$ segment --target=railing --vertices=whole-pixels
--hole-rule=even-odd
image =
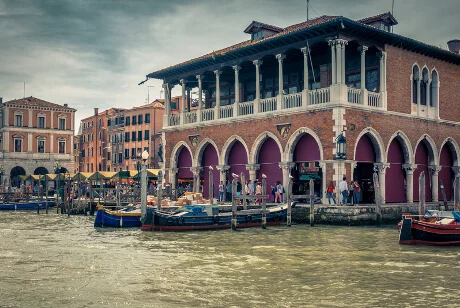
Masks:
[[[210,108],[212,109],[205,109],[201,111],[202,113],[201,121],[209,121],[214,120],[214,108]]]
[[[348,102],[350,103],[361,104],[361,95],[362,91],[359,89],[352,88],[348,88]]]
[[[319,89],[308,91],[309,100],[311,105],[314,105],[326,103],[330,102],[330,89],[328,88],[321,88],[323,89]]]
[[[368,106],[373,107],[382,107],[381,104],[380,93],[370,92],[368,92]]]
[[[180,124],[180,114],[172,114],[170,118],[170,126],[175,126]]]
[[[239,104],[239,113],[241,116],[246,115],[254,114],[254,102],[244,102]]]
[[[277,106],[277,97],[271,97],[273,98],[269,98],[260,100],[260,106],[259,111],[262,112],[266,112],[275,111]]]
[[[220,107],[220,111],[219,118],[228,118],[233,117],[233,105],[229,105],[225,106],[222,106]]]
[[[198,122],[197,121],[197,112],[198,111],[194,110],[186,113],[184,113],[184,124],[189,124]]]
[[[282,108],[285,109],[292,108],[301,107],[302,103],[302,93],[294,93],[296,94],[285,95],[283,98],[283,104]]]

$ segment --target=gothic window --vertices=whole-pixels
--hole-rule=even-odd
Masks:
[[[418,91],[420,75],[419,72],[419,67],[416,65],[413,66],[412,79],[412,103],[414,104],[418,104]]]
[[[427,96],[427,91],[429,80],[428,71],[425,67],[422,72],[422,79],[420,83],[420,104],[426,106],[427,104],[428,97]]]
[[[430,86],[430,106],[434,107],[438,107],[439,91],[439,83],[437,71],[433,70],[432,75],[432,80]]]

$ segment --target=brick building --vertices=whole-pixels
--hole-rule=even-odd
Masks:
[[[1,103],[0,112],[1,117],[0,124],[0,151],[1,162],[3,166],[5,179],[15,185],[19,185],[18,176],[22,175],[54,173],[56,162],[71,173],[74,169],[74,155],[73,151],[74,135],[75,109],[71,108],[66,104],[60,105],[32,97],[26,98],[13,100]]]
[[[362,189],[362,202],[374,202],[372,177],[374,170],[378,171],[384,202],[412,202],[418,200],[418,177],[423,170],[427,176],[426,197],[428,201],[442,199],[438,180],[443,182],[447,199],[452,199],[452,182],[455,175],[459,176],[458,159],[460,136],[460,95],[458,89],[460,82],[460,56],[457,50],[448,51],[391,32],[397,22],[390,12],[356,21],[340,16],[324,16],[285,28],[253,22],[244,30],[251,37],[246,41],[149,74],[147,78],[163,79],[164,83],[166,102],[162,141],[165,146],[165,180],[175,186],[182,181],[193,181],[195,190],[201,189],[197,182],[207,183],[210,166],[214,166],[213,177],[216,188],[220,180],[231,179],[231,174],[243,172],[253,181],[263,173],[267,174],[269,186],[278,181],[288,184],[290,174],[295,178],[294,190],[304,189],[308,179],[315,179],[315,193],[325,201],[325,189],[329,181],[334,181],[337,186],[343,175],[360,182]],[[181,86],[184,99],[189,88],[198,95],[197,109],[193,110],[187,100],[177,115],[170,111],[169,99],[173,86]],[[336,159],[336,140],[341,133],[346,137],[347,150],[346,159]],[[203,185],[203,194],[208,196],[207,185]]]

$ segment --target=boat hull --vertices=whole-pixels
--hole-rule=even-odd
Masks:
[[[97,212],[94,223],[94,227],[115,228],[122,228],[139,227],[142,225],[141,220],[141,213],[122,213],[118,211],[111,211],[104,209],[99,209]]]
[[[411,217],[404,217],[400,225],[400,238],[399,243],[406,245],[413,245],[417,244],[426,245],[444,246],[455,245],[460,245],[460,225],[456,224],[442,225],[430,222],[419,221],[414,219]]]
[[[44,201],[37,202],[39,201],[35,202],[19,203],[4,204],[0,204],[0,210],[8,211],[23,210],[37,210],[38,206],[41,209],[46,209],[46,202]],[[54,203],[50,202],[48,202],[48,207],[54,206]]]
[[[231,222],[232,218],[231,213],[227,213],[227,215],[203,216],[182,216],[159,212],[149,212],[144,223],[140,229],[144,231],[160,231],[173,232],[196,231],[200,231],[226,229],[231,229]],[[262,214],[238,214],[237,219],[237,228],[262,227]],[[266,214],[266,226],[272,226],[280,225],[285,221],[287,214],[286,208],[279,211],[271,212]]]

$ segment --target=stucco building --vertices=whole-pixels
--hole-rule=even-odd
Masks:
[[[0,112],[1,116],[0,141],[0,156],[4,171],[4,180],[11,181],[15,185],[19,184],[18,177],[20,175],[55,173],[55,163],[58,162],[61,167],[73,173],[74,167],[74,141],[75,109],[71,108],[66,104],[60,105],[32,97],[26,98],[13,100],[1,103]]]
[[[343,175],[361,182],[363,202],[372,202],[374,197],[372,178],[375,169],[378,173],[384,202],[412,202],[418,200],[418,178],[422,170],[427,176],[425,198],[429,201],[442,199],[439,180],[444,184],[447,199],[451,201],[453,176],[459,175],[458,162],[460,135],[460,74],[460,56],[455,48],[449,51],[396,34],[390,30],[398,23],[389,12],[357,21],[341,16],[324,16],[284,28],[253,21],[245,30],[249,37],[247,41],[150,73],[147,78],[163,79],[166,96],[166,104],[162,141],[165,146],[165,180],[175,186],[180,181],[193,181],[196,190],[200,189],[199,183],[207,182],[210,166],[214,167],[213,175],[216,188],[220,180],[231,180],[231,174],[243,172],[252,180],[261,178],[262,173],[267,174],[269,185],[279,180],[287,185],[291,174],[295,179],[295,189],[301,189],[309,178],[315,179],[315,193],[325,201],[325,189],[329,181],[339,182]],[[198,94],[198,103],[195,111],[185,103],[178,114],[171,112],[169,95],[175,86],[181,87],[183,99],[189,87]],[[346,137],[347,151],[345,159],[336,159],[336,140],[341,133]],[[208,196],[207,185],[203,185],[204,195]]]

